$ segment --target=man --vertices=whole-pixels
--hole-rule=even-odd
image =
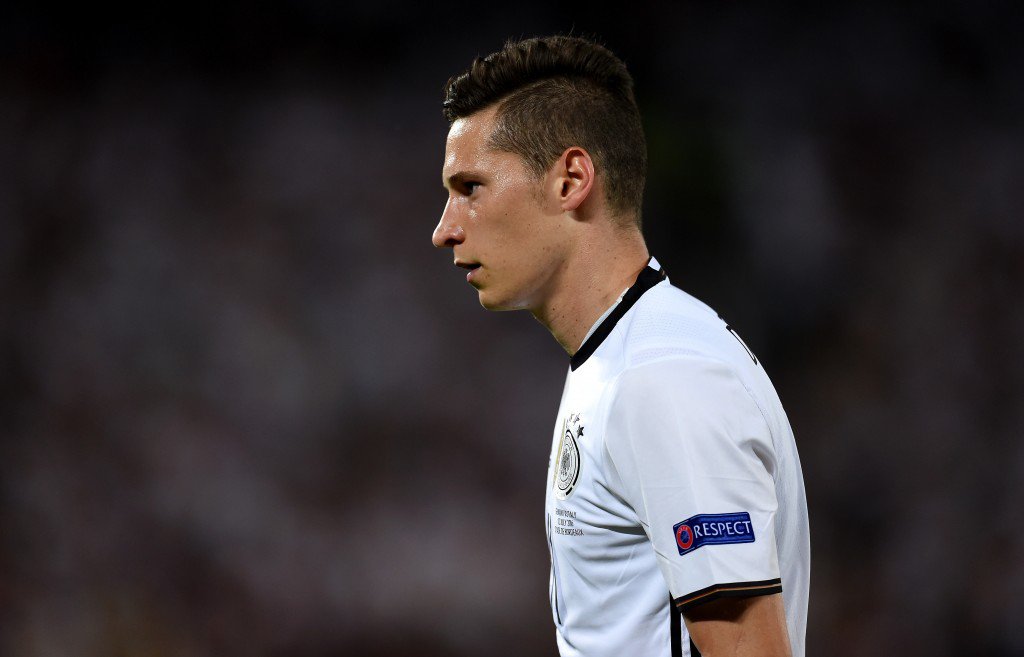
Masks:
[[[546,513],[551,561],[551,604],[562,656],[603,657],[803,655],[809,576],[809,538],[802,475],[792,432],[775,391],[753,353],[711,309],[673,286],[648,252],[639,226],[647,150],[629,75],[623,63],[602,46],[581,38],[552,37],[513,42],[449,81],[444,107],[450,126],[441,178],[450,195],[432,240],[436,247],[448,247],[487,310],[530,310],[570,355],[570,369],[556,423],[547,483]]]

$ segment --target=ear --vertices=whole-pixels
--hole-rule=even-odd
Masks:
[[[590,195],[595,186],[595,171],[593,161],[589,153],[581,147],[573,146],[565,150],[555,165],[558,201],[563,211],[576,211]]]

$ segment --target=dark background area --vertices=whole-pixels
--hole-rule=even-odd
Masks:
[[[675,282],[726,316],[764,362],[790,415],[801,451],[811,513],[813,558],[808,655],[1024,655],[1024,309],[1024,12],[1017,2],[784,4],[632,2],[610,11],[537,2],[452,7],[398,1],[361,5],[307,1],[213,6],[185,3],[2,11],[0,38],[0,655],[510,656],[555,654],[541,504],[551,428],[567,364],[564,353],[527,314],[486,314],[446,253],[435,252],[428,239],[443,207],[441,90],[446,79],[512,37],[569,32],[599,35],[632,69],[652,155],[644,220],[649,244]]]

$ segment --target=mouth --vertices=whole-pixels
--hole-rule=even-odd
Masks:
[[[475,272],[481,267],[481,263],[473,262],[456,260],[455,265],[468,271],[466,278],[468,282],[472,282],[473,277]]]

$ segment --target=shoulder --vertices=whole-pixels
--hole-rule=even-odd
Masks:
[[[743,366],[750,357],[726,324],[711,307],[666,281],[656,286],[641,298],[627,318],[622,335],[623,371],[670,357],[681,357],[718,362],[726,366]]]
[[[669,406],[677,409],[688,408],[687,414],[712,412],[712,409],[721,407],[734,408],[752,400],[752,396],[741,375],[732,364],[721,358],[702,353],[674,353],[673,349],[667,348],[658,353],[645,353],[617,376],[611,397],[616,404],[638,405],[650,409],[659,406]]]
[[[677,467],[667,465],[678,456],[691,466],[699,464],[703,474],[716,473],[726,476],[753,469],[757,462],[767,465],[774,461],[772,432],[759,404],[733,367],[720,359],[689,355],[670,355],[647,361],[624,370],[617,379],[609,398],[605,444],[611,460],[626,478],[640,469],[655,474],[655,480],[671,480]]]
[[[666,282],[653,288],[638,302],[622,327],[621,355],[613,395],[621,399],[642,396],[658,398],[668,394],[679,400],[681,395],[693,400],[702,399],[709,403],[716,399],[753,405],[765,411],[766,376],[754,354],[738,335],[710,306]]]

